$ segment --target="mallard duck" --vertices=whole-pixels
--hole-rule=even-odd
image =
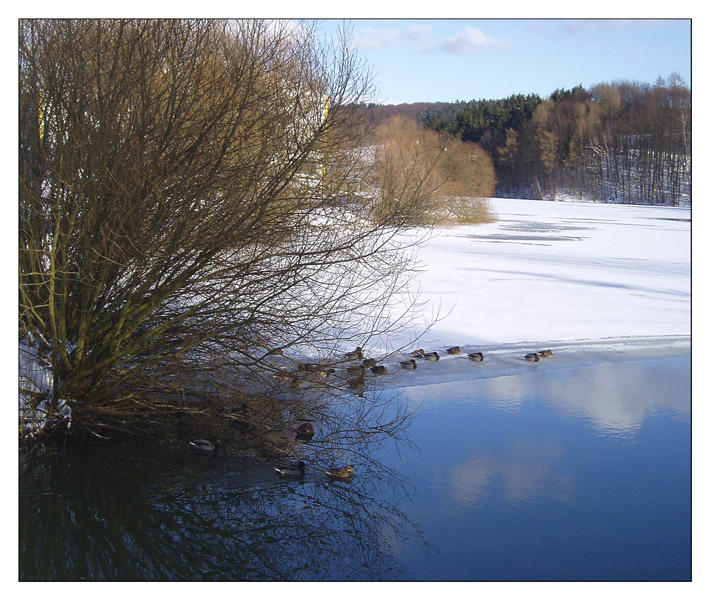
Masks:
[[[273,468],[282,476],[290,476],[301,477],[305,475],[305,464],[302,460],[297,463],[294,463]]]
[[[189,443],[195,451],[202,453],[209,454],[216,453],[218,449],[218,442],[217,438],[213,437],[209,440],[205,439],[198,439],[190,441]]]
[[[426,353],[424,354],[424,358],[429,361],[437,361],[441,360],[439,354],[435,351],[434,352]]]
[[[319,367],[310,372],[309,375],[310,380],[317,382],[321,382],[332,374],[336,372],[334,368]]]
[[[462,353],[460,348],[459,346],[455,346],[453,347],[447,348],[446,351],[449,354],[454,355],[458,355]]]
[[[370,368],[371,372],[372,372],[376,375],[384,375],[388,372],[386,367],[382,365],[377,365],[379,366],[374,366]]]
[[[476,362],[481,362],[485,359],[484,358],[483,354],[480,352],[475,352],[473,353],[469,353],[468,356],[470,359]]]
[[[351,366],[347,368],[347,374],[352,375],[359,375],[364,372],[365,368],[363,365],[359,365],[355,366]]]
[[[348,466],[332,468],[328,471],[325,473],[332,478],[346,480],[351,479],[354,475],[354,468],[350,465],[346,465]]]
[[[295,430],[298,438],[304,439],[305,438],[312,438],[315,432],[314,427],[312,423],[307,421],[298,426]]]
[[[376,366],[376,360],[373,358],[368,358],[363,361],[362,366],[366,368],[370,368]]]
[[[554,355],[552,351],[548,349],[549,350],[544,350],[537,353],[541,357],[545,358],[549,358],[553,356]]]
[[[361,388],[365,386],[364,375],[365,373],[363,369],[358,376],[352,379],[348,380],[348,385],[352,388]]]
[[[411,359],[406,361],[400,362],[400,366],[401,365],[403,369],[412,370],[416,369],[417,368],[417,364],[415,360]]]
[[[312,372],[316,370],[318,367],[318,365],[314,363],[303,363],[298,365],[297,370]]]
[[[290,388],[295,389],[299,389],[303,388],[305,384],[304,381],[298,378],[294,377],[295,378],[292,378],[289,384]]]
[[[411,356],[415,358],[420,358],[424,356],[425,352],[423,349],[417,349],[411,353]]]
[[[345,353],[344,357],[348,360],[358,360],[363,358],[363,353],[362,348],[358,346],[354,351]]]
[[[529,353],[525,355],[525,359],[532,362],[536,362],[540,360],[540,355],[536,353]]]

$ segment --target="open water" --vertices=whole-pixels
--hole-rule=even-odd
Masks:
[[[311,470],[303,479],[283,480],[265,463],[251,463],[226,456],[207,458],[178,452],[169,448],[108,444],[80,450],[21,451],[19,466],[19,580],[233,580],[346,581],[351,580],[548,581],[682,581],[691,579],[691,469],[690,356],[684,351],[660,357],[605,361],[553,369],[518,369],[473,379],[438,382],[421,378],[422,385],[405,385],[398,391],[420,409],[408,431],[417,448],[386,444],[367,462],[355,465],[358,473],[352,483],[334,482]]]

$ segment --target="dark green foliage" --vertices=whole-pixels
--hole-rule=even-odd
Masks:
[[[501,141],[505,143],[505,133],[508,128],[518,130],[531,117],[534,110],[542,100],[538,95],[534,94],[529,95],[517,94],[501,100],[479,100],[468,102],[459,102],[455,103],[454,118],[446,119],[446,111],[441,111],[437,114],[425,115],[425,127],[448,133],[465,141],[480,143],[487,149],[499,146]]]
[[[691,104],[689,88],[676,72],[666,79],[660,78],[653,85],[625,81],[598,85],[586,90],[581,84],[571,89],[558,88],[544,102],[538,95],[514,95],[501,100],[462,101],[424,111],[421,117],[426,128],[478,143],[492,155],[498,182],[497,194],[553,198],[559,191],[606,201],[677,204],[684,195],[689,194],[690,180]]]
[[[571,99],[576,96],[578,97],[589,94],[584,88],[582,84],[581,84],[569,90],[562,88],[556,89],[551,95],[549,99],[556,103],[567,99]]]

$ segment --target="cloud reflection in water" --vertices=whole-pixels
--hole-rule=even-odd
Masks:
[[[574,479],[563,472],[560,464],[561,448],[556,444],[539,443],[529,440],[520,440],[513,445],[504,456],[487,456],[475,457],[452,467],[449,473],[448,482],[451,499],[456,502],[470,507],[481,503],[495,485],[501,485],[501,494],[508,503],[516,505],[532,501],[541,496],[551,496],[560,501],[568,501],[574,490]]]
[[[422,449],[421,465],[427,469],[431,484],[442,490],[455,506],[476,507],[495,497],[515,506],[545,498],[567,503],[577,494],[576,457],[585,455],[575,444],[590,444],[595,435],[611,442],[633,443],[646,421],[661,412],[682,420],[689,419],[690,377],[690,357],[675,357],[652,360],[624,360],[599,364],[585,364],[519,374],[407,388],[407,396],[424,405],[423,417],[430,438],[417,439]]]
[[[689,414],[690,381],[689,359],[678,358],[649,361],[610,363],[557,371],[531,374],[526,376],[503,377],[487,380],[487,393],[491,395],[493,405],[504,402],[506,406],[519,405],[534,398],[553,406],[565,416],[573,418],[585,418],[600,433],[615,436],[633,436],[641,427],[645,419],[661,410],[667,410],[687,418]],[[673,376],[679,367],[684,369],[683,362],[687,363],[688,378]],[[531,378],[536,378],[531,386]]]

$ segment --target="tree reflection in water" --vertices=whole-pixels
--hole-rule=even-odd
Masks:
[[[319,472],[310,471],[303,480],[282,480],[274,473],[270,464],[251,464],[226,456],[208,458],[179,455],[170,450],[112,444],[93,448],[22,452],[20,458],[19,579],[24,580],[388,580],[399,577],[394,556],[399,546],[421,536],[396,504],[406,498],[409,484],[381,465],[372,462],[361,468],[353,484],[330,481]]]

